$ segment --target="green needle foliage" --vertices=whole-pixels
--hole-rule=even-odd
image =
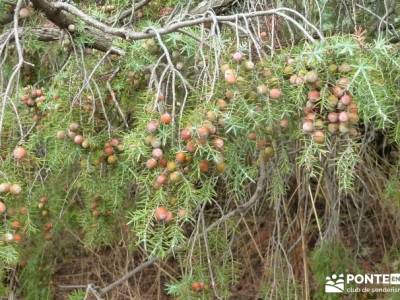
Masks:
[[[90,252],[114,247],[120,243],[122,234],[128,236],[130,252],[141,248],[150,257],[168,258],[172,253],[181,268],[181,274],[166,284],[166,292],[180,299],[210,299],[216,295],[226,300],[231,294],[231,287],[240,279],[242,262],[232,252],[233,236],[241,234],[235,220],[224,220],[223,226],[207,231],[207,226],[250,199],[258,182],[261,160],[266,162],[265,194],[254,205],[261,212],[275,206],[277,216],[281,206],[289,208],[288,192],[306,189],[303,184],[319,185],[328,175],[333,189],[343,196],[359,187],[365,147],[370,147],[374,136],[383,134],[395,149],[400,141],[399,112],[400,99],[399,94],[400,58],[396,49],[383,39],[361,45],[353,36],[344,35],[331,37],[317,44],[300,43],[291,49],[276,50],[273,58],[254,59],[255,67],[246,67],[246,62],[236,63],[230,58],[236,48],[227,45],[221,57],[222,63],[213,61],[214,49],[203,47],[203,66],[210,74],[199,71],[200,57],[197,41],[187,34],[176,32],[165,37],[163,41],[169,50],[174,64],[184,64],[180,71],[193,88],[186,98],[183,79],[171,73],[165,75],[165,81],[176,80],[176,88],[169,89],[164,101],[146,84],[154,79],[147,68],[165,60],[158,60],[162,52],[156,39],[118,44],[127,54],[120,59],[83,48],[88,38],[82,35],[72,44],[65,43],[49,46],[29,35],[25,37],[26,58],[40,68],[24,67],[19,83],[19,92],[10,99],[18,110],[18,116],[11,108],[5,111],[2,135],[0,183],[15,183],[22,187],[22,193],[1,193],[0,199],[8,208],[0,225],[0,278],[6,278],[8,269],[18,266],[20,272],[18,293],[26,299],[45,299],[53,296],[50,281],[58,263],[73,247],[72,238]],[[348,78],[347,93],[352,95],[358,119],[350,127],[356,131],[329,133],[326,115],[334,109],[329,107],[329,97],[338,80]],[[321,283],[327,273],[344,270],[348,251],[344,245],[323,245],[311,253],[311,268],[314,272],[316,282]],[[315,109],[324,137],[322,142],[302,130],[308,92],[319,89],[321,98]],[[288,284],[283,268],[276,276],[282,284],[278,284],[280,298],[290,297],[300,290],[301,280]],[[209,83],[214,68],[234,70],[237,82],[231,85],[225,82],[223,70],[212,88]],[[20,99],[41,88],[46,100],[32,105],[25,105]],[[398,198],[398,173],[394,172],[386,189],[387,198]],[[319,78],[313,82],[291,83],[291,76],[303,77],[310,71],[315,71]],[[164,162],[159,158],[156,167],[148,167],[147,162],[154,154],[154,149],[162,149]],[[6,78],[10,76],[16,58],[8,55],[3,72]],[[24,159],[16,160],[12,154],[18,143],[28,152]],[[158,220],[156,213],[161,206],[173,214],[171,220]],[[191,151],[182,137],[183,129],[188,129],[196,149]],[[106,13],[88,4],[88,8],[98,20],[106,20]],[[159,111],[169,112],[173,119],[171,123],[161,124]],[[139,21],[139,28],[158,27],[154,21]],[[272,288],[267,279],[260,297],[268,296]],[[106,3],[117,6],[129,5],[130,1],[114,0]],[[205,289],[194,291],[193,282],[205,283]],[[68,299],[82,299],[85,293],[73,292]],[[275,88],[283,94],[275,99],[268,93]],[[326,196],[325,202],[315,198],[319,205],[334,206]],[[187,32],[197,37],[202,31],[193,28]],[[85,32],[84,23],[77,25],[76,32]],[[202,138],[200,128],[206,127],[208,138]],[[75,135],[82,135],[85,143],[76,143]],[[178,161],[176,155],[184,152],[185,161]],[[166,6],[178,5],[181,1],[167,1]],[[156,121],[158,127],[149,131],[149,124]],[[0,293],[7,294],[6,286],[0,286]],[[166,176],[166,182],[158,182],[160,176]],[[266,85],[267,91],[259,91],[261,85]],[[303,182],[294,181],[300,173]],[[79,125],[77,129],[71,129],[72,122]],[[21,137],[21,129],[28,134]]]

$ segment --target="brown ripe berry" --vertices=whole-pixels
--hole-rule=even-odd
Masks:
[[[166,221],[167,223],[171,221],[173,219],[173,215],[171,211],[169,211],[168,210],[167,215],[165,219],[165,223]]]
[[[220,110],[222,111],[226,109],[227,105],[226,101],[222,99],[218,99],[217,101],[217,105]]]
[[[48,198],[46,196],[42,196],[41,198],[40,196],[39,203],[47,204],[46,203],[48,202]]]
[[[237,82],[237,78],[233,70],[229,69],[225,71],[224,76],[226,83],[232,85],[236,83]]]
[[[12,186],[8,183],[1,183],[0,186],[0,193],[8,193],[10,190],[10,186]]]
[[[319,101],[320,97],[320,92],[315,90],[313,90],[308,93],[308,100],[314,103],[318,101]]]
[[[196,292],[198,292],[202,291],[205,287],[204,283],[202,282],[193,282],[191,288],[192,286],[192,290]]]
[[[171,123],[172,119],[171,115],[167,113],[163,113],[165,114],[161,115],[160,120],[162,124],[167,125]]]
[[[198,128],[197,132],[200,138],[205,139],[208,137],[209,133],[209,131],[207,127],[203,126],[199,128]]]
[[[164,207],[157,207],[154,214],[157,221],[159,222],[166,221],[169,215],[168,212],[170,211]]]
[[[108,155],[107,162],[109,164],[115,164],[118,160],[116,155],[110,155],[109,157]]]
[[[161,186],[162,185],[166,184],[168,179],[168,177],[164,174],[160,174],[156,179],[156,183]]]
[[[26,95],[24,95],[21,97],[21,101],[25,104],[26,104],[30,97],[29,96],[25,94]]]
[[[186,146],[186,150],[191,153],[195,152],[197,148],[197,146],[193,141],[189,141]]]
[[[14,149],[13,154],[15,160],[20,160],[24,159],[27,155],[27,153],[26,149],[20,146],[19,146]]]
[[[279,126],[283,129],[284,129],[288,128],[289,124],[289,123],[288,119],[281,119],[279,123]]]
[[[264,40],[265,39],[266,39],[268,35],[266,31],[262,31],[261,33],[260,31],[260,38]]]
[[[92,216],[96,218],[100,216],[101,214],[101,213],[98,209],[94,209],[92,212]]]
[[[256,140],[257,136],[255,132],[252,132],[248,134],[248,139],[254,141]]]
[[[216,133],[216,128],[212,123],[211,121],[207,120],[203,122],[203,127],[206,127],[208,131],[209,135],[210,133],[211,135]]]
[[[274,89],[271,89],[269,93],[269,97],[272,99],[278,99],[282,96],[282,92],[281,90],[277,88],[272,88]]]
[[[313,122],[309,120],[305,120],[303,123],[302,128],[305,133],[309,133],[313,131],[314,130],[314,126]]]
[[[37,89],[33,91],[33,96],[35,97],[39,97],[43,96],[43,90],[41,89]]]
[[[153,133],[158,130],[159,125],[158,121],[154,120],[153,120],[148,123],[146,128],[148,132]]]
[[[348,105],[352,102],[352,97],[349,95],[348,94],[344,94],[340,99],[340,102],[347,106]]]
[[[0,214],[3,214],[6,210],[6,206],[1,200],[0,202]]]
[[[222,151],[224,148],[224,143],[223,139],[219,138],[215,138],[213,141],[213,146],[218,150]]]
[[[57,139],[61,140],[65,139],[66,135],[64,131],[57,131],[56,136]]]
[[[155,169],[153,168],[157,167],[157,160],[153,158],[150,158],[150,159],[146,161],[146,168],[149,169]]]
[[[294,75],[296,74],[292,75],[291,75],[289,79],[289,82],[293,85],[297,84],[296,83],[296,81],[298,77],[298,75]]]
[[[70,123],[69,126],[69,130],[73,131],[74,132],[78,130],[79,128],[79,124],[74,122],[72,123]]]
[[[17,230],[21,228],[22,227],[21,223],[17,220],[14,220],[11,224],[11,228],[15,230]]]
[[[334,123],[336,123],[338,121],[339,117],[338,113],[334,112],[330,112],[328,115],[328,118],[329,122]]]
[[[342,97],[345,91],[344,90],[344,89],[339,86],[334,86],[331,91],[332,91],[332,94],[338,98]]]
[[[120,141],[116,138],[114,138],[110,140],[110,144],[111,146],[116,147],[120,144]]]
[[[234,98],[234,92],[230,90],[227,90],[225,93],[225,97],[228,101]]]
[[[314,132],[312,136],[313,140],[318,144],[323,144],[325,141],[325,135],[323,131],[319,130],[318,130]]]
[[[186,160],[186,155],[185,153],[180,151],[181,152],[177,152],[176,155],[176,161],[179,163],[184,163]]]
[[[358,111],[358,108],[356,103],[352,102],[348,105],[348,109],[347,107],[349,113],[356,113],[357,115]]]
[[[340,112],[338,117],[339,121],[343,123],[348,121],[349,119],[348,113],[346,112]]]
[[[36,98],[36,101],[35,99],[36,104],[40,105],[44,103],[46,99],[46,97],[45,96],[41,96],[41,97]]]
[[[186,128],[182,130],[180,135],[182,140],[187,141],[191,138],[191,133],[189,129],[187,128]]]
[[[167,166],[167,160],[166,159],[162,157],[159,161],[159,166],[163,168],[166,168]]]
[[[53,224],[51,223],[47,223],[43,225],[43,227],[44,231],[48,232],[49,231],[53,228]]]
[[[13,241],[17,243],[20,243],[22,240],[22,238],[20,234],[17,233],[13,235]]]
[[[106,146],[104,149],[104,153],[108,156],[112,155],[113,153],[114,155],[114,150],[112,146]]]
[[[152,150],[152,157],[156,159],[161,159],[163,155],[163,151],[159,148],[156,148]]]
[[[350,124],[357,124],[359,120],[359,117],[357,113],[353,112],[349,112],[348,115],[348,120]]]
[[[22,191],[22,189],[20,185],[18,184],[12,184],[10,187],[10,188],[9,192],[14,195],[19,195]]]
[[[29,98],[26,103],[27,106],[32,107],[35,105],[35,101],[33,99]]]
[[[346,90],[349,88],[351,82],[349,78],[345,77],[343,77],[337,80],[337,85],[342,88]]]
[[[240,62],[242,60],[243,56],[244,55],[240,52],[238,51],[232,54],[232,56],[233,60],[237,62]]]
[[[84,139],[82,135],[76,135],[74,138],[74,143],[78,145],[81,145]]]
[[[202,160],[199,162],[199,166],[200,172],[205,173],[207,173],[209,170],[209,162],[206,160]]]
[[[22,19],[29,17],[31,14],[31,10],[25,7],[24,7],[20,9],[19,13],[19,17]]]

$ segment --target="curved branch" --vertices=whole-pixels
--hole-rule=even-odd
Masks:
[[[255,18],[270,15],[278,15],[288,20],[302,31],[303,33],[310,41],[315,42],[314,38],[296,21],[291,17],[285,14],[286,11],[294,14],[301,18],[305,23],[318,33],[319,37],[323,40],[323,35],[318,30],[318,29],[309,22],[300,14],[290,9],[284,8],[279,8],[262,11],[258,11],[232,15],[222,16],[212,16],[207,13],[199,17],[189,20],[180,21],[171,23],[160,29],[156,32],[147,30],[142,32],[138,32],[125,28],[114,28],[106,24],[101,22],[86,14],[74,6],[64,2],[60,2],[50,3],[45,0],[33,0],[33,2],[46,2],[49,7],[48,11],[52,14],[62,15],[65,19],[67,15],[61,11],[63,10],[79,18],[89,25],[102,31],[108,34],[129,40],[141,40],[155,37],[158,35],[165,35],[179,30],[180,29],[206,23],[215,22],[225,22],[234,21],[241,18],[245,19],[250,18]],[[67,26],[74,23],[72,20]]]
[[[64,36],[63,30],[56,28],[34,28],[18,27],[18,33],[21,38],[25,35],[28,34],[35,36],[39,41],[47,42],[56,41],[62,40]],[[110,51],[111,54],[123,55],[126,53],[122,50],[114,47],[112,47],[112,40],[106,38],[102,35],[93,31],[91,35],[92,42],[90,44],[84,45],[104,52]],[[4,44],[8,40],[11,42],[15,40],[15,36],[13,34],[13,29],[7,31],[0,35],[0,45]]]

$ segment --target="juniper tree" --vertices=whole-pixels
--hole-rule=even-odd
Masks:
[[[331,0],[321,5],[285,1],[285,7],[264,1],[102,1],[98,3],[75,1],[0,1],[0,47],[1,65],[0,149],[1,153],[0,186],[0,279],[0,294],[33,299],[57,298],[67,292],[69,299],[81,299],[91,296],[110,299],[155,298],[156,294],[142,287],[149,282],[158,286],[158,293],[182,299],[243,298],[282,299],[324,297],[322,286],[327,272],[362,271],[368,262],[381,271],[396,268],[389,263],[397,256],[399,227],[396,221],[399,210],[399,64],[396,2],[390,0],[385,8],[378,3],[365,6],[355,1],[351,6]],[[148,269],[157,270],[157,274],[148,273],[147,281],[134,276]],[[254,288],[240,289],[246,284]]]

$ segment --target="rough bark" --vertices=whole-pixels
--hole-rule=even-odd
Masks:
[[[48,19],[62,29],[66,29],[67,31],[69,25],[77,23],[73,17],[66,13],[61,9],[55,7],[49,2],[45,0],[32,0],[34,8],[39,10],[43,12]],[[92,28],[88,28],[85,30],[85,34],[88,38],[92,42],[85,45],[85,46],[99,50],[105,52],[111,49],[111,53],[116,54],[122,55],[125,53],[121,50],[112,47],[112,38],[101,32]],[[38,33],[38,38],[46,38],[41,33],[43,32],[35,32]],[[79,33],[70,32],[74,36],[80,35]]]

